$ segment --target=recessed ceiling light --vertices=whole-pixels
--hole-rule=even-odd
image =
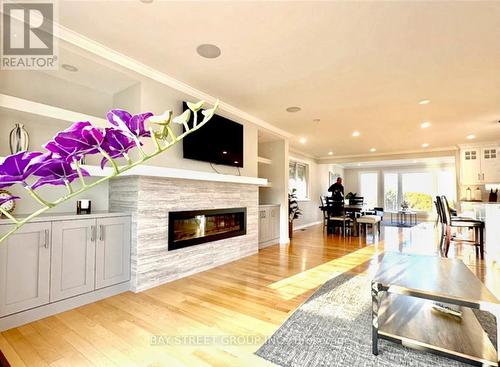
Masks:
[[[312,119],[314,120],[312,121],[317,123],[321,121],[319,118],[315,118],[317,119]]]
[[[424,143],[423,142],[422,147],[425,148],[429,147],[429,143]]]
[[[370,152],[375,152],[376,150],[376,148],[372,148],[371,147]]]
[[[147,4],[149,4],[153,2],[153,0],[140,0],[140,2]]]
[[[352,134],[353,137],[356,137],[360,136],[360,132],[358,131],[354,131]]]
[[[79,69],[76,67],[72,65],[68,64],[62,64],[61,67],[67,71],[73,72],[77,72]]]
[[[299,141],[301,144],[305,144],[307,141],[307,139],[303,137],[299,139]]]
[[[286,111],[292,113],[298,112],[301,111],[301,108],[296,106],[293,106],[286,108]]]
[[[333,152],[331,151],[327,153],[329,154],[327,155],[333,155]]]
[[[197,53],[201,56],[205,58],[213,59],[218,57],[222,54],[220,48],[215,45],[211,44],[202,44],[197,47]]]
[[[466,138],[470,140],[475,139],[476,136],[474,134],[470,134],[469,136],[468,134]]]
[[[431,101],[427,99],[423,100],[422,100],[418,102],[420,105],[426,105],[430,103]]]
[[[421,123],[421,128],[427,128],[431,126],[431,123],[427,121]]]

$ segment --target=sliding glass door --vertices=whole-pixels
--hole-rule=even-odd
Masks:
[[[432,211],[433,207],[434,181],[432,172],[413,172],[411,173],[404,173],[401,175],[403,200],[408,204],[410,209],[418,211],[428,212]]]

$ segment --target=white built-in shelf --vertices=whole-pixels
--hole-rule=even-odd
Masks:
[[[89,121],[96,126],[101,127],[109,127],[109,122],[105,119],[94,116],[72,111],[57,107],[20,98],[4,94],[0,94],[0,107],[7,109],[36,115],[70,122]]]
[[[257,159],[258,163],[264,164],[268,164],[268,165],[272,164],[272,160],[271,160],[267,158],[261,157],[259,156]]]
[[[260,178],[263,180],[265,180],[268,182],[265,184],[259,186],[262,187],[268,188],[272,187],[272,182],[264,178]]]
[[[121,174],[120,176],[140,176],[159,177],[185,179],[206,181],[225,182],[266,186],[269,180],[260,178],[234,175],[219,174],[211,172],[197,171],[173,168],[142,165],[139,165]],[[81,167],[88,171],[91,176],[100,177],[109,175],[113,170],[109,167],[102,169],[98,166],[85,165]]]

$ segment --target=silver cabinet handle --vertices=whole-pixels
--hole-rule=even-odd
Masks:
[[[102,225],[100,225],[99,228],[99,240],[102,241],[104,240],[104,235],[105,227]]]
[[[45,245],[44,243],[45,248],[49,248],[49,242],[50,240],[49,235],[50,233],[48,229],[47,228],[44,232],[45,238]]]
[[[40,232],[42,243],[42,247],[46,248],[48,247],[47,240],[47,230],[44,230],[40,231]]]
[[[91,228],[91,242],[94,242],[95,241],[96,233],[96,226],[92,225]]]

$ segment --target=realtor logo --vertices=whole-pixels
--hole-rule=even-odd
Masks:
[[[55,4],[51,2],[9,1],[3,1],[1,5],[2,17],[2,48],[0,69],[20,70],[35,69],[33,70],[48,69],[50,70],[57,69],[56,40],[54,36],[54,24]]]

